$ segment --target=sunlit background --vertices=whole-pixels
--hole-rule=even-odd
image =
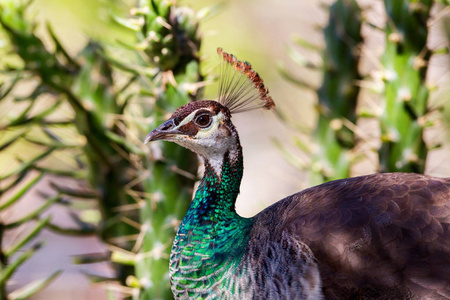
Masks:
[[[320,85],[320,74],[305,71],[296,66],[287,53],[297,35],[315,44],[323,45],[322,27],[327,22],[327,13],[321,1],[295,0],[258,0],[204,1],[179,1],[197,10],[215,4],[216,14],[200,24],[203,35],[201,53],[204,58],[203,69],[205,73],[211,72],[219,63],[215,50],[219,46],[243,60],[250,61],[268,86],[279,111],[287,116],[291,123],[283,123],[274,113],[258,111],[235,115],[233,119],[239,131],[244,150],[245,172],[238,204],[238,211],[246,217],[254,214],[275,201],[309,186],[308,172],[295,166],[285,158],[275,141],[281,142],[283,146],[299,156],[301,161],[305,159],[302,153],[292,146],[292,138],[299,135],[299,130],[292,123],[301,128],[311,128],[316,118],[314,107],[317,97],[314,92],[295,86],[280,76],[279,67],[282,65],[315,85]],[[20,269],[13,279],[13,283],[18,286],[47,274],[49,270],[63,269],[63,273],[48,287],[31,299],[107,299],[102,286],[90,283],[83,272],[111,276],[112,272],[106,263],[101,263],[81,266],[72,264],[72,256],[87,253],[100,252],[104,249],[97,237],[84,238],[64,237],[47,231],[41,236],[46,242],[44,248]],[[125,15],[135,1],[67,0],[34,0],[32,10],[40,22],[42,33],[49,22],[62,42],[73,55],[82,49],[89,38],[97,39],[112,46],[119,42],[131,41],[134,37],[111,21],[111,14]],[[448,56],[430,62],[429,80],[440,86],[432,96],[432,103],[446,103],[448,115],[450,87],[449,62]],[[440,139],[444,147],[433,152],[427,167],[427,173],[438,176],[450,176],[449,131],[430,133],[433,139]],[[376,30],[365,28],[367,48],[363,55],[362,69],[367,71],[377,64],[377,59],[383,51],[383,38]],[[448,42],[441,23],[436,23],[431,29],[430,48],[438,48]],[[373,7],[367,17],[382,26],[385,17],[376,9],[383,1],[359,1],[363,7]],[[52,208],[48,213],[53,215],[56,222],[69,222],[68,212],[59,208]],[[33,205],[33,195],[29,195],[28,200],[9,212],[19,214],[28,207]],[[320,61],[320,55],[297,48],[309,60]],[[215,99],[215,86],[205,88],[204,98]],[[369,173],[377,171],[368,161],[359,173]],[[0,160],[0,171],[8,166],[9,157],[3,156]]]

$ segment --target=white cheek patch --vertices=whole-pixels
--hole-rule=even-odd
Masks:
[[[220,127],[223,123],[225,117],[223,113],[219,111],[219,114],[212,117],[211,125],[207,128],[200,128],[194,137],[189,137],[182,135],[175,135],[172,140],[182,146],[189,149],[205,158],[216,174],[220,177],[222,171],[223,161],[226,152],[230,153],[231,159],[237,155],[236,148],[236,140],[228,131],[228,129]],[[185,118],[175,129],[187,124],[193,120],[197,111],[194,111]]]
[[[219,178],[221,175],[224,157],[226,152],[230,152],[233,156],[236,141],[231,135],[230,137],[228,130],[220,127],[222,124],[225,117],[222,112],[213,117],[212,125],[208,128],[199,130],[194,138],[198,147],[196,152],[201,155],[207,160]]]

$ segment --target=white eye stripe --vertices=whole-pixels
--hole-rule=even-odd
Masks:
[[[190,122],[195,118],[197,112],[200,111],[205,111],[205,109],[203,108],[199,108],[191,113],[182,120],[174,129],[176,130]],[[212,116],[212,119],[215,120],[215,117],[217,116]]]
[[[198,109],[196,110],[188,115],[188,116],[184,118],[181,123],[174,128],[177,129],[186,124],[192,121],[195,116],[196,112],[201,109]]]

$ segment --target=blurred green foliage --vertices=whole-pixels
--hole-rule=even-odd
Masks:
[[[197,14],[188,8],[178,6],[171,1],[156,1],[143,1],[126,16],[111,13],[110,18],[119,26],[125,28],[134,39],[124,39],[112,46],[106,46],[90,40],[76,55],[68,52],[50,24],[42,33],[30,12],[28,3],[13,1],[2,1],[0,22],[9,39],[15,64],[8,63],[3,73],[10,82],[7,91],[15,93],[14,84],[29,82],[34,86],[30,94],[23,96],[28,105],[16,119],[1,128],[10,133],[20,124],[27,129],[32,123],[42,132],[25,139],[29,142],[49,147],[48,155],[53,151],[67,151],[65,168],[36,166],[41,157],[32,161],[32,169],[81,181],[83,190],[75,190],[57,182],[52,184],[58,195],[63,196],[66,205],[72,206],[81,196],[91,209],[98,207],[103,215],[99,224],[90,224],[73,215],[80,228],[69,232],[80,234],[95,229],[112,252],[111,260],[115,263],[118,279],[131,288],[127,290],[136,299],[172,299],[168,278],[168,256],[175,231],[190,202],[197,169],[196,157],[185,149],[174,145],[156,144],[150,151],[142,142],[147,132],[178,107],[194,99],[201,85],[198,51],[200,46]],[[38,99],[52,99],[54,105],[37,114],[32,110]],[[73,129],[69,138],[54,130],[52,126],[65,126]],[[49,228],[68,234],[69,230],[52,224]],[[8,114],[12,114],[18,104],[12,100]],[[91,261],[90,257],[82,257],[77,262]],[[5,91],[5,102],[17,96],[8,97]],[[20,167],[10,173],[19,175]],[[52,120],[61,116],[63,120]],[[20,140],[16,135],[12,141]]]
[[[427,47],[429,29],[430,11],[433,5],[437,5],[438,9],[446,9],[436,3],[443,1],[384,0],[384,7],[387,20],[384,27],[380,28],[367,20],[365,11],[372,7],[361,9],[356,1],[348,0],[337,0],[327,8],[329,12],[328,24],[324,29],[325,46],[323,50],[303,40],[298,43],[303,49],[322,53],[322,65],[318,66],[307,59],[299,59],[300,54],[290,50],[291,57],[303,68],[311,69],[321,72],[323,80],[320,88],[314,88],[308,83],[300,81],[284,69],[280,70],[287,79],[303,88],[313,88],[318,94],[318,117],[313,137],[314,145],[310,146],[303,142],[296,144],[313,157],[309,166],[312,171],[312,183],[316,184],[326,181],[353,176],[355,164],[376,154],[376,170],[383,172],[411,172],[424,173],[428,152],[439,146],[425,141],[425,129],[437,126],[435,112],[440,111],[443,107],[432,107],[429,101],[430,85],[426,80],[428,64],[433,53]],[[360,57],[363,52],[373,62],[375,54],[364,45],[361,30],[364,25],[384,34],[386,45],[379,62],[366,74],[361,74]],[[368,119],[377,120],[379,133],[365,131],[359,124]],[[364,105],[360,87],[369,88],[371,106]],[[437,52],[433,55],[447,55],[449,46],[446,51]],[[368,139],[372,145],[367,152]],[[366,142],[365,148],[360,146]]]
[[[381,146],[379,150],[380,170],[384,172],[395,172],[393,171],[424,173],[429,146],[426,145],[424,138],[424,128],[435,125],[431,122],[426,121],[429,113],[429,88],[426,84],[427,63],[430,59],[431,53],[427,46],[428,30],[427,22],[433,2],[432,0],[412,1],[404,1],[384,0],[385,6],[389,21],[385,27],[386,43],[386,49],[381,59],[383,65],[382,76],[384,84],[383,97],[383,110],[380,117],[381,137]]]
[[[314,136],[316,142],[321,146],[313,152],[312,182],[316,183],[349,177],[354,158],[351,152],[356,144],[355,132],[350,124],[356,124],[356,109],[359,87],[354,83],[362,79],[358,69],[361,52],[360,48],[363,41],[361,30],[362,24],[361,11],[355,0],[344,1],[338,0],[329,7],[329,22],[324,31],[326,47],[323,53],[323,82],[317,93],[319,100],[318,111],[319,115]]]
[[[141,92],[152,102],[140,106],[139,117],[151,116],[151,120],[144,128],[144,132],[148,132],[166,120],[168,116],[180,106],[195,98],[201,87],[201,81],[199,52],[201,39],[198,27],[199,19],[196,12],[186,7],[177,6],[171,1],[157,1],[141,1],[140,6],[134,10],[134,17],[127,19],[115,19],[122,25],[136,32],[137,40],[136,45],[130,45],[130,49],[142,50],[139,61],[131,70],[121,61],[115,60],[117,66],[126,72],[136,73],[139,77]],[[132,297],[136,299],[168,299],[172,298],[168,276],[168,260],[173,238],[191,200],[193,184],[196,179],[197,167],[196,156],[188,150],[171,143],[154,143],[151,154],[142,158],[143,167],[139,172],[138,177],[145,197],[138,200],[140,204],[140,215],[141,233],[137,241],[138,255],[134,257],[135,276],[129,278],[129,283],[140,289],[140,293]],[[145,70],[149,65],[155,68],[144,73],[137,73],[136,70]]]

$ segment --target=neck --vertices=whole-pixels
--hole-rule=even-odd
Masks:
[[[204,176],[187,213],[181,224],[173,246],[171,257],[171,268],[172,283],[177,286],[182,284],[182,289],[198,288],[199,284],[206,289],[211,283],[210,277],[213,276],[218,283],[230,266],[238,264],[244,252],[253,222],[253,218],[243,218],[236,213],[235,204],[243,173],[243,164],[242,151],[238,141],[234,158],[227,151],[223,157],[220,174],[206,159]],[[215,274],[210,274],[213,269]]]
[[[205,171],[204,176],[195,194],[195,196],[182,223],[182,230],[186,232],[191,231],[202,232],[214,239],[216,252],[222,250],[226,252],[232,251],[236,244],[243,241],[241,237],[247,236],[242,230],[248,230],[252,222],[252,218],[244,218],[238,215],[235,209],[236,200],[239,193],[240,185],[243,174],[243,164],[242,151],[239,146],[234,157],[230,156],[230,152],[226,152],[220,165],[220,172],[213,166],[209,160],[205,160]],[[217,166],[217,162],[213,163]]]
[[[182,223],[184,229],[201,228],[208,231],[219,230],[220,235],[228,233],[227,228],[229,223],[241,222],[243,225],[251,220],[240,217],[236,212],[235,207],[236,200],[238,195],[243,174],[243,156],[238,134],[232,123],[229,123],[227,127],[223,126],[220,130],[228,132],[230,137],[225,139],[220,139],[221,147],[211,151],[215,147],[207,147],[201,152],[205,159],[205,173],[188,211]]]

